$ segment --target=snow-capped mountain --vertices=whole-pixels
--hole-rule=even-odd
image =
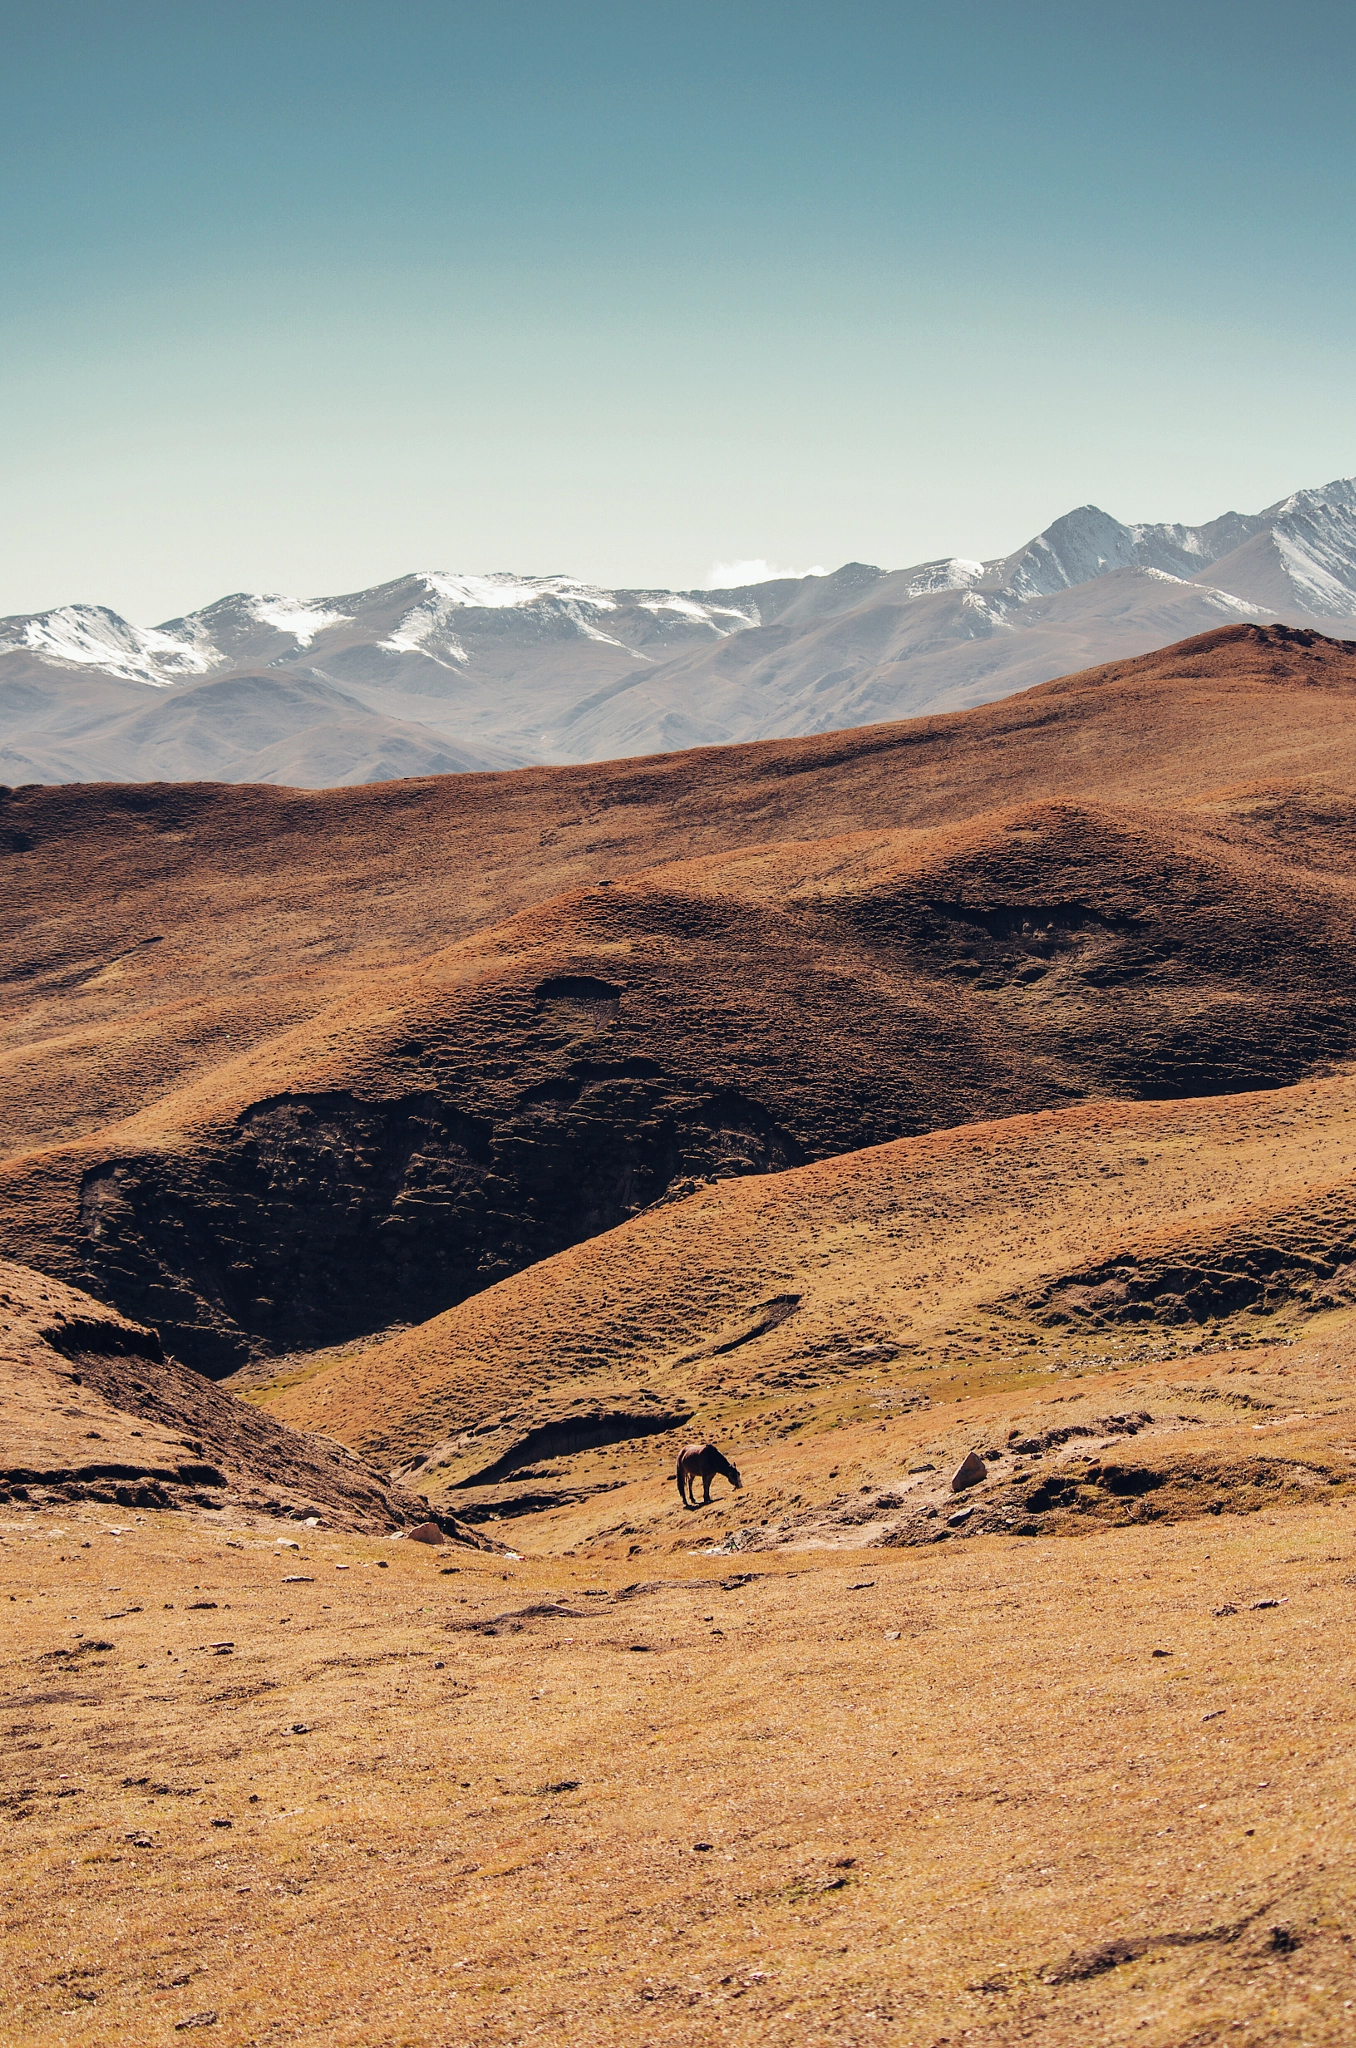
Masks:
[[[863,564],[731,590],[607,590],[562,575],[419,573],[358,592],[314,598],[238,593],[149,629],[91,603],[0,621],[0,776],[14,781],[191,777],[326,784],[416,773],[583,759],[812,731],[982,702],[1095,662],[1126,657],[1229,621],[1266,618],[1336,630],[1356,616],[1356,479],[1298,492],[1254,515],[1228,513],[1204,526],[1122,523],[1091,504],[1066,514],[1009,556],[987,562],[950,556],[891,573]]]
[[[302,600],[278,594],[233,594],[203,609],[148,629],[132,625],[104,606],[76,604],[0,623],[0,655],[25,653],[57,666],[92,670],[159,688],[227,669],[313,664],[323,653],[340,655],[352,671],[354,650],[370,650],[376,656],[405,656],[455,672],[473,659],[466,645],[503,640],[507,621],[496,615],[517,614],[509,632],[526,622],[529,637],[580,638],[630,651],[644,661],[688,637],[717,638],[759,623],[756,606],[722,603],[708,593],[608,592],[565,577],[524,577],[501,573],[475,576],[429,572],[344,597]],[[375,658],[365,667],[390,681],[394,666]]]
[[[187,676],[204,674],[221,659],[213,648],[188,633],[177,634],[168,628],[138,628],[104,606],[74,604],[41,614],[0,622],[0,656],[26,652],[56,666],[93,670],[112,677],[157,687],[169,685]]]
[[[1067,514],[1009,558],[985,566],[984,584],[1019,602],[1082,584],[1119,569],[1152,569],[1185,581],[1204,583],[1268,608],[1280,601],[1319,617],[1356,618],[1356,480],[1339,480],[1319,489],[1302,490],[1255,515],[1229,513],[1201,528],[1171,524],[1125,525],[1091,505]],[[1258,572],[1262,562],[1283,562],[1286,585]]]

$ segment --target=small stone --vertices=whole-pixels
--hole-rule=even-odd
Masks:
[[[1253,1611],[1276,1608],[1283,1604],[1282,1598],[1268,1597],[1250,1604]]]
[[[180,2031],[193,2028],[216,2025],[218,2020],[218,2014],[214,2009],[189,2015],[175,2023],[175,2030]]]
[[[1168,1658],[1174,1654],[1169,1649],[1157,1648],[1152,1651],[1151,1655],[1155,1659]]]
[[[214,1817],[211,1821],[211,1826],[215,1828],[230,1828],[234,1825],[231,1819],[223,1817]]]
[[[706,1842],[696,1842],[693,1846],[695,1852],[704,1853],[713,1850],[713,1844]]]
[[[976,1451],[970,1450],[960,1464],[950,1479],[950,1487],[953,1492],[958,1492],[983,1481],[987,1476],[987,1469],[983,1460]]]
[[[407,1540],[440,1547],[448,1542],[445,1533],[436,1522],[427,1521],[407,1531]]]
[[[899,1641],[901,1638],[901,1631],[897,1630],[885,1631],[884,1639],[887,1641]]]
[[[970,1504],[958,1510],[948,1517],[948,1526],[957,1527],[966,1523],[972,1516],[974,1512],[974,1505]]]
[[[310,1732],[309,1724],[298,1722],[291,1725],[291,1732],[295,1734],[304,1734]]]

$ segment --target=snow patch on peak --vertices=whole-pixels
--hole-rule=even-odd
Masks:
[[[1334,479],[1321,487],[1306,487],[1267,507],[1261,517],[1262,521],[1279,523],[1298,513],[1310,515],[1330,511],[1356,513],[1356,478]]]
[[[1094,505],[1087,504],[1061,517],[1003,566],[1008,570],[1004,592],[1022,601],[1072,587],[1119,568],[1137,565],[1138,551],[1133,531]]]
[[[600,643],[617,647],[630,654],[635,658],[649,662],[649,657],[612,635],[602,632],[586,615],[588,606],[576,600],[563,600],[560,605],[561,610],[585,637]]]
[[[505,571],[481,575],[455,575],[444,572],[427,572],[418,579],[449,609],[489,609],[518,608],[552,599],[586,605],[598,610],[616,610],[616,599],[602,590],[567,577],[521,577]]]
[[[1208,559],[1208,553],[1200,530],[1179,525],[1153,524],[1140,523],[1129,526],[1128,531],[1138,552],[1159,548],[1166,542],[1184,554],[1204,560]]]
[[[450,665],[443,657],[464,665],[469,659],[466,651],[446,627],[446,610],[436,598],[407,612],[394,632],[377,644],[382,650],[398,654],[413,653],[438,662],[443,666]],[[435,653],[426,643],[437,633],[439,650]]]
[[[934,592],[968,588],[985,574],[985,565],[981,562],[959,557],[950,557],[927,563],[914,572],[905,588],[905,594],[911,597]]]
[[[1273,612],[1218,588],[1206,585],[1194,585],[1202,594],[1206,602],[1216,609],[1233,617],[1263,621],[1273,618]]]
[[[1320,488],[1299,491],[1264,515],[1271,525],[1273,541],[1284,571],[1303,609],[1321,617],[1356,618],[1356,479],[1340,479]]]
[[[960,603],[966,623],[969,637],[977,637],[996,630],[1015,630],[1007,614],[1007,607],[1000,597],[987,596],[968,589]]]
[[[184,676],[205,674],[224,659],[203,633],[191,631],[185,639],[159,629],[136,627],[105,606],[71,605],[10,622],[9,632],[0,627],[0,653],[26,651],[58,666],[94,668],[120,679],[166,688]]]
[[[250,597],[246,603],[247,614],[257,623],[292,636],[299,647],[309,647],[318,633],[333,625],[350,622],[351,615],[318,604],[281,595],[269,594]]]
[[[1275,535],[1275,544],[1292,586],[1304,608],[1320,617],[1356,618],[1356,575],[1356,524],[1354,520],[1349,544],[1344,557],[1336,548],[1315,543],[1315,537],[1309,534],[1295,535],[1279,525]]]
[[[610,593],[567,577],[521,577],[505,572],[477,575],[424,572],[415,579],[429,594],[402,617],[394,632],[378,644],[389,652],[418,654],[447,666],[449,659],[463,665],[469,660],[466,651],[454,634],[451,623],[458,613],[477,610],[536,610],[547,615],[567,619],[582,636],[618,647],[626,644],[599,630],[592,616],[618,610],[617,601]]]
[[[639,608],[658,616],[663,613],[671,613],[695,623],[705,625],[721,638],[760,623],[756,606],[744,611],[729,605],[706,604],[682,594],[664,593],[638,600]]]

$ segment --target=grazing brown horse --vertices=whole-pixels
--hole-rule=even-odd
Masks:
[[[680,1496],[685,1506],[694,1507],[698,1504],[695,1497],[695,1482],[700,1477],[704,1488],[702,1506],[710,1502],[712,1478],[718,1475],[724,1475],[736,1490],[743,1489],[739,1471],[711,1443],[689,1445],[680,1454],[677,1466],[677,1483]]]

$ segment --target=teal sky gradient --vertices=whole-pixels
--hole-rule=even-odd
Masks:
[[[570,573],[608,584],[698,585],[716,560],[762,558],[785,568],[1001,553],[1087,498],[1124,518],[1202,519],[1356,470],[1356,13],[1329,5],[1096,8],[1058,5],[654,4],[498,0],[496,5],[232,0],[230,7],[0,0],[6,117],[0,128],[0,613],[95,599],[149,623],[239,588],[338,593],[419,567]]]

